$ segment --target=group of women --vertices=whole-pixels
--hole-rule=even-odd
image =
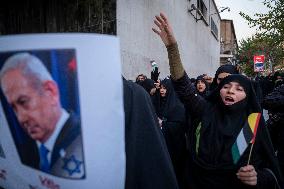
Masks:
[[[167,49],[171,76],[171,79],[161,83],[161,87],[160,91],[161,95],[156,111],[165,135],[169,150],[180,186],[180,188],[224,189],[251,188],[283,188],[283,182],[277,159],[272,146],[271,140],[266,128],[264,119],[250,79],[240,74],[229,65],[224,66],[217,71],[210,94],[206,94],[201,92],[197,95],[195,86],[193,85],[183,67],[179,53],[177,42],[170,24],[165,15],[162,13],[156,16],[154,22],[158,28],[153,28],[153,31],[160,36]],[[178,150],[183,141],[175,140],[179,134],[182,136],[183,132],[187,134],[187,142],[188,150],[185,155],[182,150]],[[176,101],[171,95],[176,95],[171,90],[175,91],[182,103]],[[179,123],[180,127],[172,127],[169,125]],[[201,77],[197,79],[196,87],[200,84],[198,81],[204,79]],[[190,115],[190,120],[184,117],[184,115]],[[186,119],[186,123],[181,121]],[[172,133],[176,136],[171,137]],[[182,169],[186,166],[186,170]]]

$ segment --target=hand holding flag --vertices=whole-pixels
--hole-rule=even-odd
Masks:
[[[246,165],[248,166],[241,167],[236,175],[237,175],[238,179],[239,179],[245,184],[253,186],[257,185],[257,172],[255,170],[254,166],[250,165]]]

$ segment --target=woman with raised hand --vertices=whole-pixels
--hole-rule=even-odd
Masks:
[[[185,71],[182,65],[176,40],[168,20],[162,12],[159,16],[156,16],[154,23],[157,25],[158,29],[153,28],[153,31],[158,34],[167,48],[170,68],[171,78],[176,91],[182,101],[192,117],[197,120],[190,130],[191,132],[189,137],[190,151],[189,158],[191,163],[189,167],[188,182],[188,188],[216,189],[259,188],[279,188],[283,187],[283,183],[278,163],[275,156],[270,138],[266,128],[265,123],[250,80],[246,77],[238,74],[228,76],[222,80],[214,92],[208,100],[196,94],[195,89]]]

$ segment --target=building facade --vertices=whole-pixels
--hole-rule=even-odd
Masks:
[[[168,61],[166,49],[157,35],[152,31],[154,16],[162,11],[168,16],[173,27],[176,38],[178,42],[181,56],[184,66],[190,77],[195,77],[200,74],[205,73],[212,75],[219,65],[220,43],[220,16],[214,0],[181,0],[177,1],[171,0],[71,0],[64,0],[58,1],[54,0],[46,1],[31,0],[21,1],[11,0],[4,4],[0,8],[0,35],[28,33],[69,32],[77,32],[98,33],[114,35],[118,35],[121,41],[121,48],[123,75],[128,79],[134,79],[139,73],[143,73],[150,77],[151,68],[150,61],[155,60],[161,72],[160,77],[163,78],[169,75]]]
[[[155,15],[164,12],[168,17],[171,23],[178,43],[182,61],[186,71],[191,77],[195,77],[201,74],[206,73],[210,75],[214,74],[219,65],[220,49],[220,16],[214,0],[182,0],[178,1],[168,0],[117,0],[117,34],[120,38],[121,42],[121,50],[124,76],[129,79],[134,79],[139,73],[143,73],[150,77],[151,68],[150,61],[155,60],[159,67],[161,78],[169,75],[168,59],[166,49],[159,37],[151,29],[154,25],[153,21]]]
[[[227,64],[236,64],[237,59],[236,57],[238,49],[238,45],[234,27],[233,20],[229,20],[223,19],[221,21],[221,31],[220,46],[221,44],[220,51],[220,65]]]

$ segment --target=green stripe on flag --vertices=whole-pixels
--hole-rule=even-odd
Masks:
[[[253,113],[249,115],[247,120],[237,137],[237,138],[233,145],[231,149],[233,162],[234,162],[235,165],[243,154],[246,149],[249,145],[249,143],[255,142],[254,141],[257,129],[259,122],[260,117],[260,113]]]
[[[231,152],[232,150],[232,156],[234,164],[236,164],[240,158],[240,153],[238,149],[237,142],[235,142],[232,147]]]

